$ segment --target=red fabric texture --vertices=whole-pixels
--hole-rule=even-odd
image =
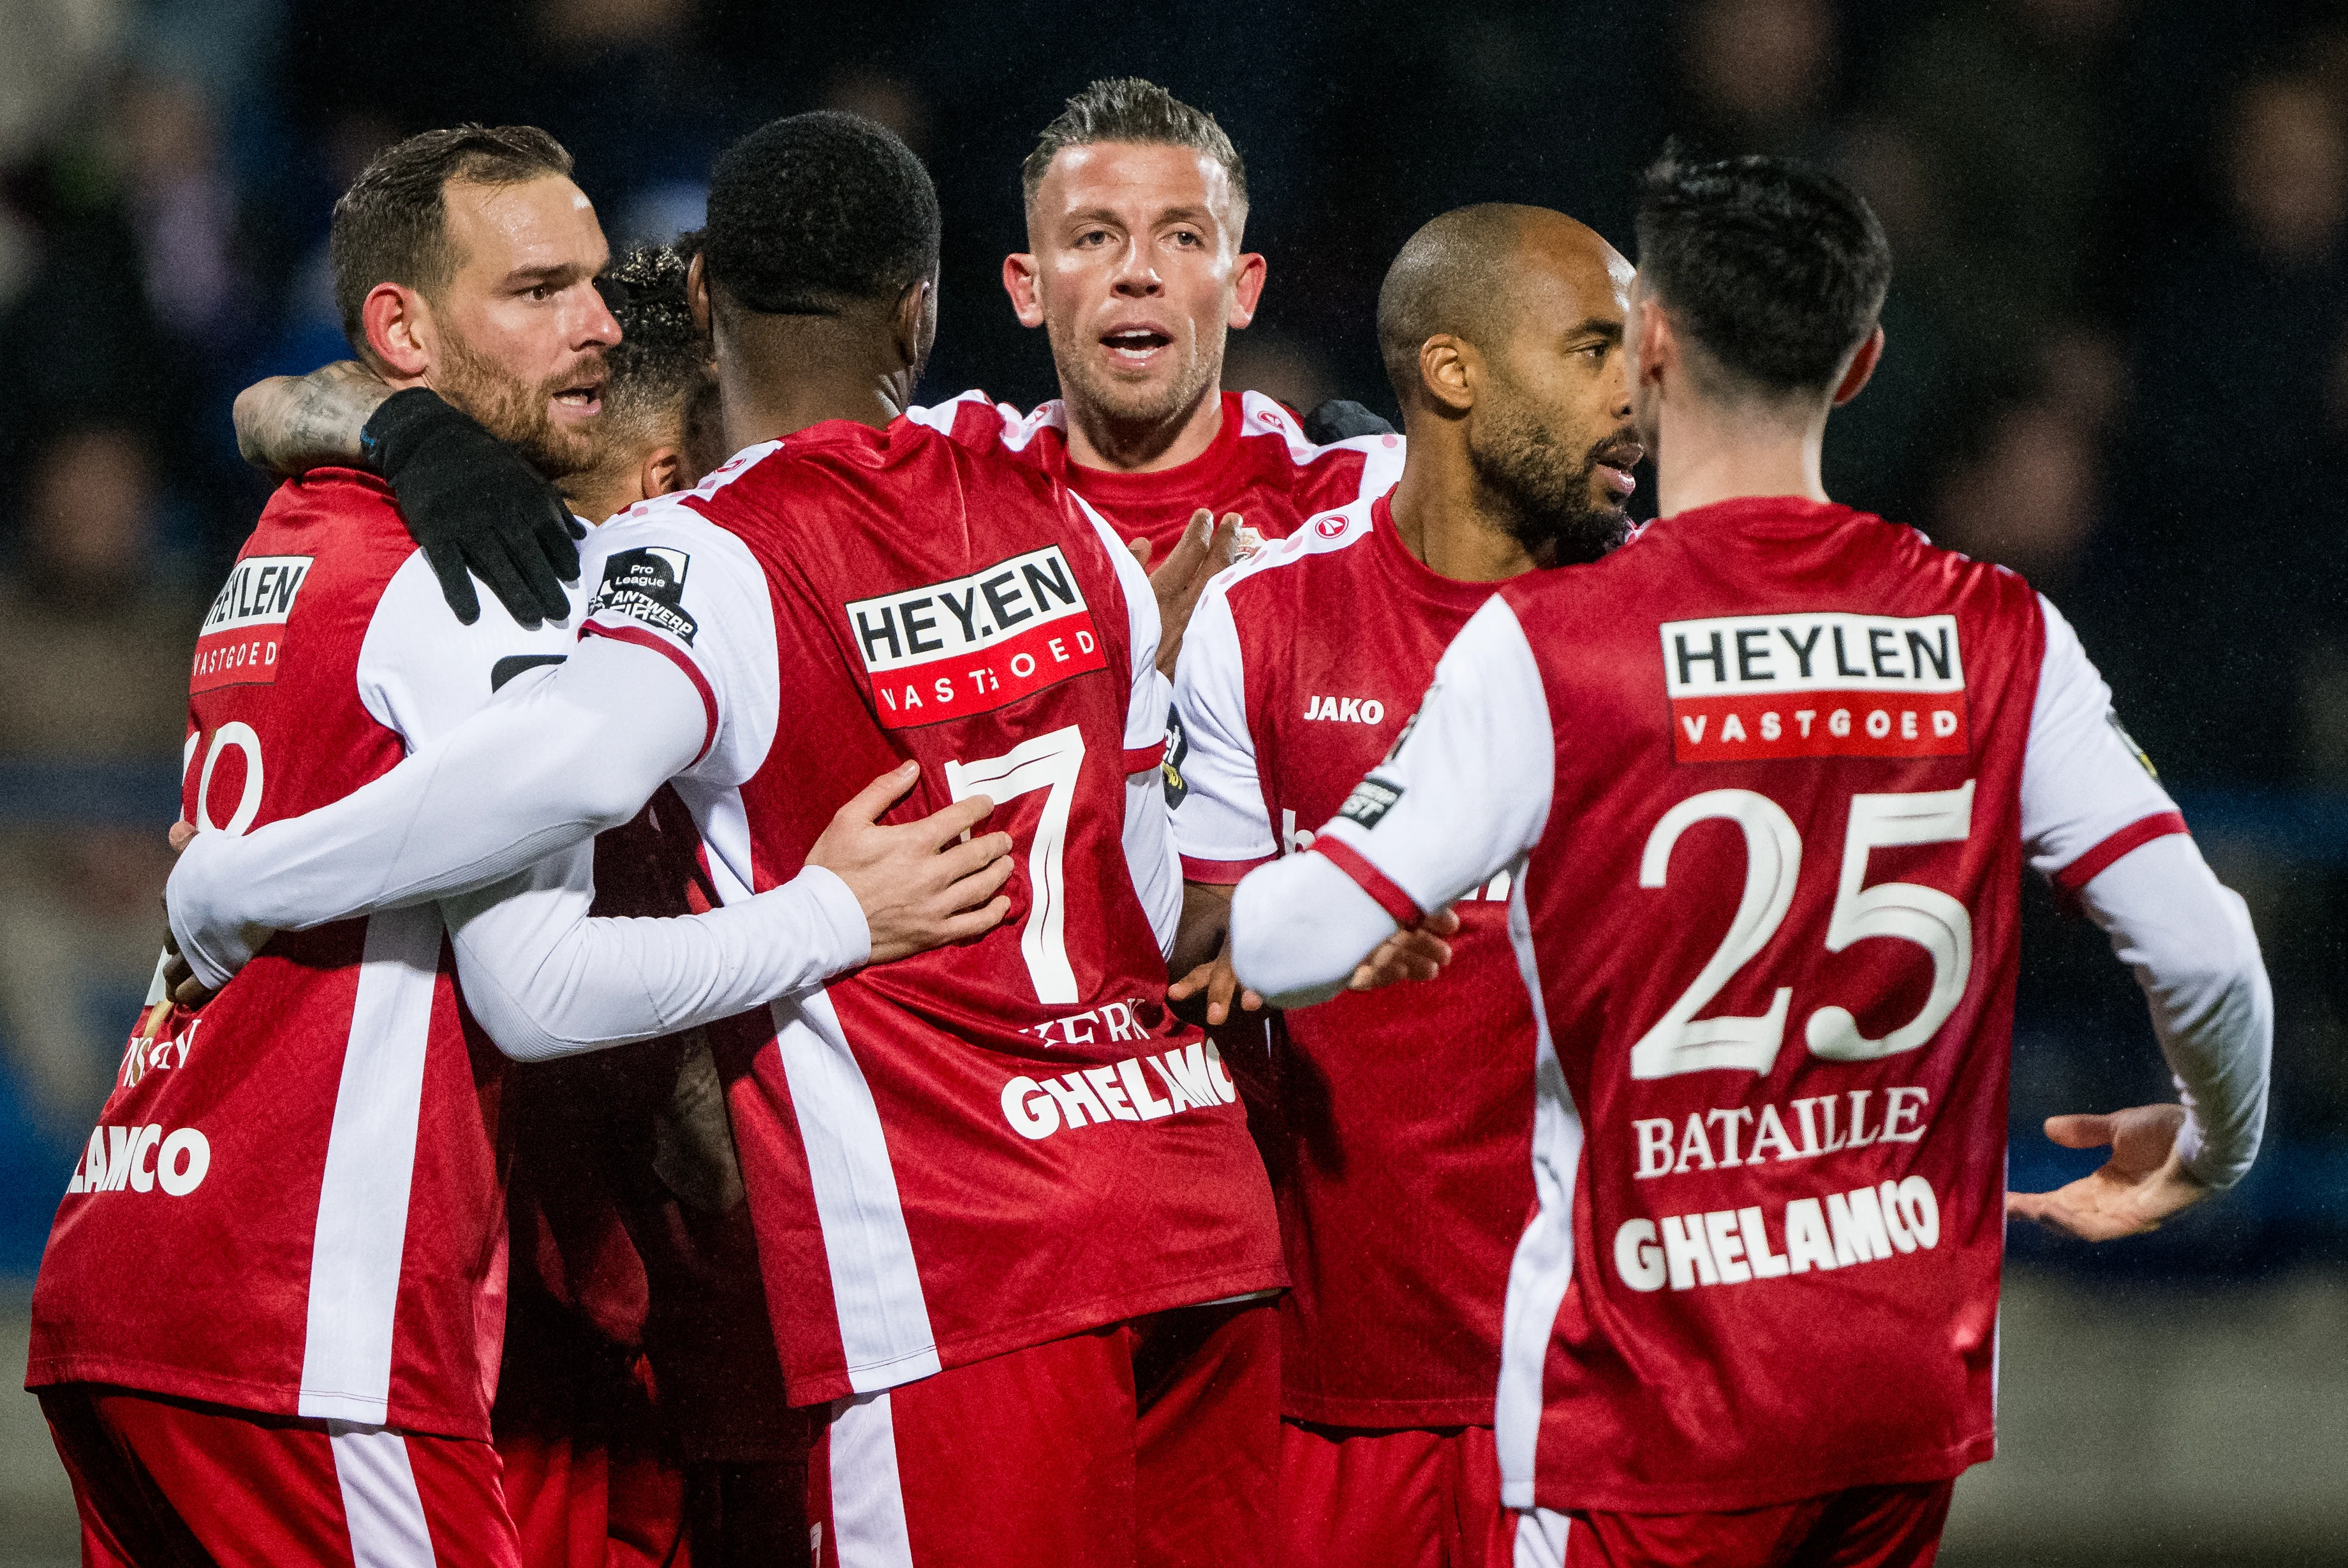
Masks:
[[[1855,1488],[1789,1503],[1735,1512],[1672,1514],[1571,1513],[1567,1536],[1566,1568],[1928,1568],[1935,1562],[1953,1490],[1954,1480]]]
[[[1258,1301],[1183,1309],[1113,1326],[953,1369],[888,1391],[904,1521],[913,1565],[988,1568],[1270,1568],[1278,1448],[1278,1324],[1270,1303]],[[821,1539],[821,1568],[859,1562],[867,1542],[841,1542],[830,1505],[830,1429],[819,1438],[809,1492]]]
[[[352,1564],[355,1560],[345,1490],[325,1422],[254,1414],[75,1383],[39,1389],[43,1410],[72,1481],[83,1525],[85,1563],[156,1568],[219,1564],[222,1568],[275,1568],[285,1563]],[[522,1558],[501,1494],[499,1458],[486,1441],[407,1434],[402,1439],[436,1562],[444,1568],[520,1568]]]
[[[1279,1560],[1282,1568],[1317,1568],[1336,1563],[1351,1568],[1510,1568],[1517,1516],[1501,1504],[1494,1432],[1488,1427],[1391,1429],[1344,1429],[1287,1421],[1282,1424]]]

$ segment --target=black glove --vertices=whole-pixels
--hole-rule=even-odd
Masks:
[[[471,576],[478,573],[518,622],[529,629],[568,615],[571,607],[562,585],[578,579],[581,560],[574,541],[585,535],[559,495],[524,459],[470,418],[426,387],[396,391],[377,408],[362,433],[362,452],[394,490],[403,521],[438,578],[445,599],[460,622],[471,625],[481,614]]]
[[[1347,438],[1374,435],[1395,435],[1394,426],[1358,402],[1332,397],[1303,417],[1301,422],[1305,438],[1315,445],[1328,445]]]

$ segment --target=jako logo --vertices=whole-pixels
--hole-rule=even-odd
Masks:
[[[85,1152],[69,1182],[67,1194],[129,1190],[144,1193],[160,1185],[166,1194],[179,1198],[193,1191],[207,1176],[210,1160],[209,1141],[203,1133],[192,1128],[175,1130],[167,1136],[160,1124],[142,1126],[100,1126],[93,1130]]]
[[[1375,725],[1382,722],[1385,711],[1382,702],[1374,698],[1344,697],[1309,696],[1305,719],[1313,720],[1322,719]]]

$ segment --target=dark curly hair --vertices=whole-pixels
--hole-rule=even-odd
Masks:
[[[606,354],[609,378],[605,393],[607,411],[613,418],[630,423],[667,415],[680,407],[707,379],[708,345],[694,323],[685,284],[697,234],[688,234],[670,245],[642,245],[617,258],[596,283],[623,333],[623,340]]]
[[[1793,160],[1752,155],[1707,164],[1684,162],[1674,146],[1645,172],[1636,223],[1643,286],[1667,308],[1677,329],[1701,346],[1735,386],[1721,389],[1776,398],[1828,392],[1844,362],[1876,326],[1892,271],[1889,242],[1871,209],[1839,180]]]
[[[893,299],[937,269],[941,227],[940,209],[932,181],[920,160],[895,135],[873,121],[840,111],[817,111],[776,120],[746,136],[720,157],[713,174],[702,244],[709,281],[733,305],[767,315],[832,315],[853,304]]]

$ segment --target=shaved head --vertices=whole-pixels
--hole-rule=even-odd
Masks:
[[[1513,322],[1521,322],[1526,285],[1534,276],[1561,274],[1602,294],[1612,272],[1629,267],[1601,236],[1575,220],[1550,209],[1506,203],[1482,203],[1452,210],[1426,223],[1403,245],[1382,284],[1376,317],[1384,366],[1398,399],[1406,408],[1420,394],[1420,348],[1430,336],[1451,334],[1488,352],[1495,351]]]
[[[1632,428],[1622,355],[1632,269],[1598,233],[1562,213],[1529,206],[1481,203],[1444,213],[1414,233],[1392,264],[1380,293],[1378,325],[1382,356],[1403,411],[1414,461],[1425,448],[1429,469],[1454,467],[1476,489],[1478,511],[1518,539],[1540,565],[1593,560],[1628,533],[1623,504],[1636,484],[1631,474],[1642,454]]]

